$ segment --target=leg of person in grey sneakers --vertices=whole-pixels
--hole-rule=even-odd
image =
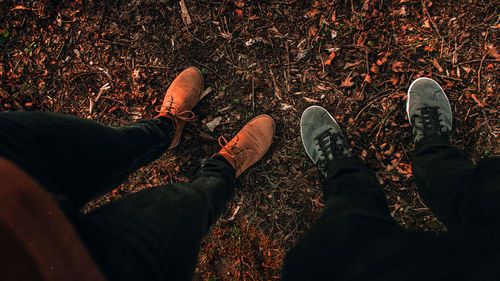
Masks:
[[[383,193],[375,178],[347,149],[345,139],[338,125],[326,110],[316,106],[306,109],[301,120],[302,139],[306,152],[326,177],[323,193],[326,204],[323,215],[306,236],[287,254],[282,274],[282,280],[371,280],[497,280],[500,275],[500,244],[498,240],[498,192],[499,176],[492,171],[498,171],[498,159],[484,160],[476,167],[458,150],[450,145],[449,136],[451,129],[451,107],[439,86],[429,84],[429,80],[420,79],[410,87],[407,108],[417,142],[414,158],[415,178],[424,198],[431,208],[453,231],[438,236],[432,233],[403,231],[390,217]]]
[[[421,78],[414,81],[408,90],[407,111],[415,136],[416,148],[413,155],[413,170],[419,191],[424,201],[450,231],[467,232],[475,232],[490,236],[498,237],[500,233],[500,209],[497,204],[500,200],[500,158],[496,157],[480,161],[477,166],[458,149],[451,144],[452,113],[449,102],[444,92],[437,82],[428,78]]]
[[[328,268],[335,271],[334,277],[344,280],[353,273],[352,268],[361,264],[353,264],[353,260],[358,260],[362,265],[369,266],[371,258],[364,260],[360,260],[360,254],[373,245],[395,235],[400,235],[402,231],[395,221],[391,218],[384,193],[375,176],[348,150],[345,138],[339,126],[326,110],[318,106],[312,106],[305,110],[301,119],[301,135],[306,152],[326,177],[323,187],[323,197],[326,204],[323,215],[316,224],[309,232],[287,255],[283,272],[283,280],[330,280],[333,272],[322,270]],[[382,257],[383,253],[370,253]]]

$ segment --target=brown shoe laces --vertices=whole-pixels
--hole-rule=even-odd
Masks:
[[[161,113],[165,113],[170,115],[175,118],[173,119],[178,119],[186,122],[190,122],[194,120],[195,116],[194,112],[190,110],[187,110],[179,112],[179,105],[170,100],[168,105],[165,106],[161,105],[156,106],[155,111],[161,114]]]
[[[247,150],[237,145],[239,140],[238,136],[234,137],[236,138],[236,142],[232,145],[226,148],[227,147],[229,142],[227,140],[224,136],[220,136],[218,140],[219,144],[222,148],[222,150],[226,151],[229,154],[233,156],[233,159],[235,163],[236,169],[234,170],[238,171],[240,169],[241,165],[237,160],[237,159],[236,155],[245,151]]]

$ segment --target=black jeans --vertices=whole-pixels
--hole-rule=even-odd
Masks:
[[[282,275],[282,280],[469,280],[500,280],[500,158],[485,159],[476,166],[459,150],[440,137],[427,137],[417,144],[413,157],[413,171],[422,198],[439,219],[446,225],[448,232],[439,236],[431,233],[405,231],[391,218],[383,191],[374,175],[358,159],[348,159],[336,161],[331,164],[323,190],[326,205],[323,216],[310,231],[287,255]]]
[[[85,215],[80,214],[79,209],[90,200],[117,187],[130,173],[156,159],[166,151],[174,132],[170,120],[163,118],[145,120],[123,127],[110,127],[88,120],[66,115],[39,112],[25,113],[0,113],[0,155],[14,162],[42,184],[55,198],[76,228],[82,240],[88,247],[97,264],[110,280],[191,280],[197,260],[201,241],[225,209],[227,203],[232,197],[235,178],[235,172],[231,165],[222,157],[215,156],[203,162],[188,183],[179,183],[147,189],[129,195]]]

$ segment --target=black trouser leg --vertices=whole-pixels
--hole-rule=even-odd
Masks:
[[[189,183],[180,183],[142,190],[111,203],[84,216],[76,224],[95,259],[110,280],[191,280],[197,260],[201,241],[211,227],[226,208],[226,204],[232,197],[235,178],[235,171],[224,158],[217,156],[204,162]]]
[[[173,130],[169,120],[161,118],[141,121],[122,127],[111,127],[92,121],[68,115],[38,112],[13,112],[11,113],[0,113],[0,155],[9,159],[24,169],[37,180],[55,196],[65,209],[78,209],[89,200],[118,186],[130,173],[156,159],[168,148]]]
[[[384,239],[393,234],[403,232],[391,217],[388,208],[384,193],[375,176],[357,159],[343,159],[333,161],[330,165],[328,175],[323,188],[324,197],[326,204],[323,215],[304,238],[288,253],[285,261],[283,273],[283,280],[330,280],[334,277],[341,280],[356,271],[356,261],[359,257],[379,239]],[[382,253],[369,253],[375,256]]]
[[[417,144],[413,157],[413,171],[419,191],[424,201],[436,215],[447,227],[451,231],[473,232],[477,231],[498,236],[500,232],[500,158],[494,158],[483,160],[476,166],[457,148],[451,145],[446,139],[438,137],[428,137],[423,139]]]

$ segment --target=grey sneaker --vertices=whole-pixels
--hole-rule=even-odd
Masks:
[[[413,133],[415,138],[415,142],[419,142],[424,136],[446,136],[451,143],[452,117],[451,107],[448,99],[443,90],[437,82],[429,78],[424,77],[413,81],[408,90],[407,102],[406,106],[409,121],[412,126]]]
[[[333,117],[323,108],[319,106],[311,106],[304,111],[302,115],[300,124],[301,128],[301,137],[305,150],[308,155],[317,166],[324,176],[327,176],[328,165],[332,160],[342,158],[349,158],[353,156],[347,148],[346,141],[341,129]]]

